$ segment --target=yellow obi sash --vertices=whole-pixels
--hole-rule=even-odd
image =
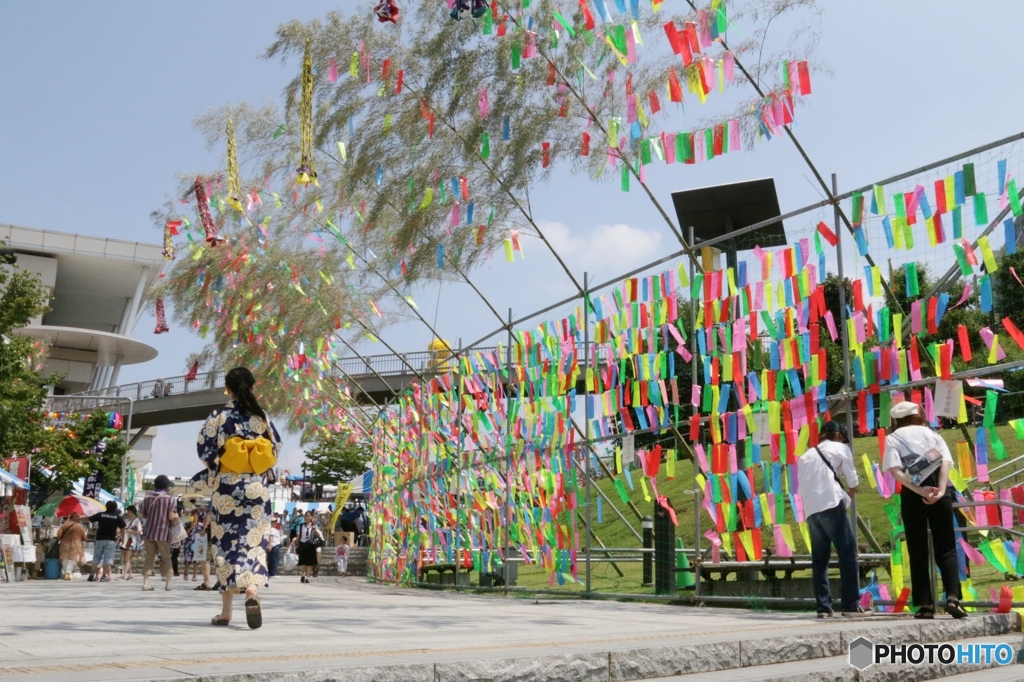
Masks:
[[[254,439],[244,439],[236,436],[229,439],[225,444],[223,453],[220,458],[220,465],[222,470],[231,473],[242,474],[249,473],[262,474],[274,466],[277,460],[273,452],[273,445],[270,440],[262,437]]]

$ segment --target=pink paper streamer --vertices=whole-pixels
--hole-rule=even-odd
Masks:
[[[719,563],[720,557],[719,552],[722,542],[720,538],[716,532],[712,530],[705,531],[705,537],[707,537],[712,544],[712,563]]]
[[[733,82],[734,80],[735,57],[731,50],[724,53],[722,61],[723,72],[723,76],[726,82]],[[732,150],[732,145],[730,142],[730,150]]]
[[[886,584],[879,584],[879,592],[882,598],[881,601],[892,601],[890,593]],[[894,611],[895,606],[882,606],[883,610],[887,612],[891,612]]]
[[[965,282],[965,284],[962,296],[956,304],[950,308],[950,310],[954,309],[958,307],[966,302],[970,296],[972,292],[972,288],[970,283]]]
[[[957,539],[967,558],[974,564],[979,566],[985,564],[985,558],[979,551],[966,542],[964,538],[961,537]]]
[[[775,554],[782,557],[792,557],[793,553],[785,539],[780,526],[774,526],[773,528],[775,541]]]
[[[1001,520],[1004,528],[1013,529],[1013,510],[1010,506],[1000,505]],[[1012,495],[1010,489],[999,489],[999,499],[1008,502],[1012,502]]]
[[[829,310],[824,315],[827,327],[832,341],[836,341],[838,335],[836,326],[832,312]]]
[[[328,78],[329,82],[333,83],[337,82],[338,78],[338,71],[337,60],[334,58],[330,58],[329,63]]]
[[[481,118],[487,118],[490,113],[490,108],[487,88],[479,89],[478,101]]]
[[[703,445],[697,444],[693,447],[698,458],[698,462],[702,472],[707,473],[709,469],[708,463]],[[710,495],[710,488],[708,488],[708,498]]]

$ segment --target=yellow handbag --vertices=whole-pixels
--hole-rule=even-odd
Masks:
[[[276,465],[277,459],[273,452],[273,445],[270,440],[262,437],[254,439],[243,439],[236,436],[229,439],[225,444],[223,453],[220,458],[220,466],[222,471],[239,474],[251,473],[262,474]]]

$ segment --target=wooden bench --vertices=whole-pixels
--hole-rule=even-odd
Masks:
[[[456,584],[456,564],[452,563],[424,564],[420,567],[420,580],[425,583],[442,584],[448,584],[452,585]],[[471,568],[464,567],[459,570],[458,580],[458,584],[463,585],[469,585]]]

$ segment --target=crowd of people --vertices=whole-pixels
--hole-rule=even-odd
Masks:
[[[174,502],[174,512],[182,520],[186,538],[175,543],[166,539],[170,524],[154,523],[146,533],[146,525],[136,505],[129,505],[122,511],[115,501],[108,502],[104,511],[88,517],[72,514],[61,526],[57,533],[63,580],[71,580],[74,572],[86,562],[85,548],[90,530],[85,524],[93,524],[94,546],[88,582],[105,582],[134,579],[133,558],[139,553],[153,558],[145,562],[144,574],[157,569],[166,582],[165,589],[169,589],[173,578],[181,576],[184,582],[202,582],[192,589],[199,591],[212,591],[210,564],[211,523],[209,511],[203,500],[178,496]],[[273,513],[267,535],[266,559],[268,580],[278,575],[284,554],[294,554],[300,570],[300,582],[304,583],[319,574],[319,556],[328,541],[321,522],[313,513],[294,510],[292,515]],[[147,509],[154,519],[163,518],[164,497],[170,498],[171,482],[166,476],[157,476]],[[343,534],[337,546],[331,549],[340,576],[346,575],[350,546],[348,538]],[[360,507],[354,507],[345,513],[359,531],[351,531],[355,539],[362,538],[366,512]],[[120,569],[115,572],[118,549],[121,555]],[[339,519],[338,528],[345,531],[348,525]],[[143,575],[144,585],[149,586],[149,575]],[[148,539],[150,553],[145,555]]]

